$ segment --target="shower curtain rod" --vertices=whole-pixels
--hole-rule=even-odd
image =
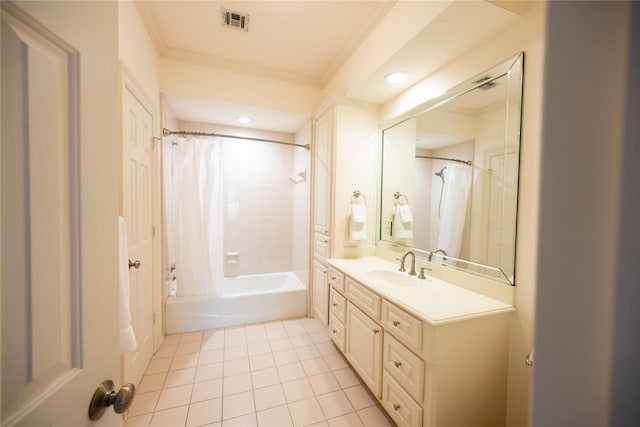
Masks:
[[[163,129],[163,136],[178,135],[206,136],[249,140],[261,142],[267,142],[280,144],[301,147],[310,150],[310,145],[308,144],[303,145],[294,143],[275,140],[261,138],[251,137],[244,137],[233,135],[204,132],[178,131],[174,131],[164,128]]]
[[[452,161],[467,164],[465,165],[471,166],[472,162],[468,160],[463,160],[452,158],[439,157],[435,156],[429,156],[417,155],[414,157],[418,158],[431,159],[441,160]]]

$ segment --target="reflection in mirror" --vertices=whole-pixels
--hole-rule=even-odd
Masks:
[[[443,250],[449,257],[433,257],[439,262],[494,278],[496,270],[503,282],[514,284],[516,219],[523,56],[519,55],[452,89],[448,93],[400,119],[396,124],[384,130],[383,140],[380,219],[380,243],[403,250],[410,247],[425,251]]]

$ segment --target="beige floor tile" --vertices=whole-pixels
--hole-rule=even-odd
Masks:
[[[360,419],[357,413],[353,412],[348,414],[344,415],[328,420],[329,427],[364,427],[364,425]]]
[[[240,393],[252,390],[252,386],[251,375],[247,373],[240,374],[231,376],[225,376],[223,382],[223,396],[226,396]]]
[[[285,404],[286,401],[282,387],[279,383],[274,385],[270,386],[253,390],[255,403],[256,411],[267,409]]]
[[[257,412],[258,427],[289,427],[293,426],[293,425],[287,405],[273,408],[262,411]]]
[[[136,389],[136,394],[140,394],[163,389],[164,382],[167,376],[165,372],[156,374],[145,375],[142,379],[139,385]]]
[[[225,337],[235,337],[240,336],[244,337],[246,328],[242,325],[237,326],[225,327]]]
[[[332,342],[324,342],[326,343],[322,343],[316,344],[316,348],[317,348],[321,355],[326,356],[333,355],[337,355],[340,353]]]
[[[275,364],[279,366],[294,363],[299,361],[298,357],[294,349],[290,349],[288,350],[278,351],[273,353],[273,357],[275,361]]]
[[[178,355],[174,357],[169,370],[178,370],[197,366],[198,360],[198,353],[192,353],[194,354]]]
[[[253,356],[264,354],[269,354],[272,350],[270,346],[268,341],[258,342],[250,341],[248,345],[248,355]]]
[[[321,355],[314,344],[309,346],[295,348],[295,351],[301,361],[321,357]]]
[[[158,399],[160,395],[160,391],[155,392],[145,393],[136,394],[131,407],[130,407],[128,415],[131,417],[154,412]]]
[[[223,402],[223,413],[222,411],[223,420],[234,418],[255,412],[253,393],[249,391],[246,392],[224,397]]]
[[[124,427],[146,427],[150,424],[153,413],[148,413],[150,414],[146,414],[133,417],[128,417],[126,422],[124,423]]]
[[[338,370],[332,372],[338,382],[342,388],[346,388],[354,386],[360,384],[361,382],[360,378],[357,376],[351,368],[346,368]]]
[[[211,364],[202,366],[198,366],[196,370],[195,381],[196,382],[204,381],[212,379],[219,378],[223,377],[223,363],[215,363]]]
[[[170,371],[169,370],[172,362],[172,358],[162,358],[160,359],[153,359],[149,364],[145,373],[147,375]]]
[[[253,388],[259,388],[268,386],[280,383],[280,377],[276,368],[269,368],[261,370],[251,372]]]
[[[316,395],[319,395],[339,390],[341,388],[340,386],[331,373],[325,373],[313,376],[308,378],[314,391]]]
[[[307,376],[311,376],[323,373],[329,372],[330,369],[322,357],[317,358],[305,360],[301,362]]]
[[[223,420],[222,427],[253,427],[257,426],[256,413],[252,413],[243,416],[229,419]]]
[[[195,383],[193,387],[191,399],[191,403],[208,400],[220,397],[222,397],[223,383],[223,379],[221,378],[214,379]]]
[[[321,407],[326,419],[330,419],[353,412],[354,412],[354,409],[346,395],[341,389],[337,391],[321,395],[317,397],[319,403]]]
[[[224,356],[224,350],[222,347],[221,349],[201,351],[198,359],[198,365],[206,365],[223,362]]]
[[[153,355],[153,359],[156,359],[168,357],[173,357],[175,353],[177,345],[177,344],[172,346],[168,346],[163,343],[163,344],[159,350]]]
[[[160,393],[156,407],[156,411],[187,405],[189,403],[191,395],[192,386],[191,384],[177,387],[163,389]]]
[[[329,427],[329,423],[325,420],[326,421],[323,421],[306,426],[307,427]]]
[[[175,387],[183,385],[192,384],[194,381],[195,376],[196,368],[189,368],[185,369],[170,371],[167,376],[164,384],[164,388],[168,388]]]
[[[188,342],[182,342],[177,346],[175,355],[181,355],[197,353],[201,350],[201,345],[200,341],[190,341]]]
[[[282,387],[284,392],[287,403],[289,403],[310,398],[314,396],[313,390],[307,378],[303,378],[296,380],[282,383]]]
[[[153,415],[150,425],[152,427],[182,426],[185,425],[188,410],[188,406],[182,406],[180,407],[173,408],[166,410],[156,411]]]
[[[382,408],[378,405],[374,406],[357,411],[358,414],[363,424],[367,427],[395,427],[395,423],[390,420]]]
[[[294,348],[301,347],[309,346],[314,344],[310,337],[309,336],[305,334],[306,335],[292,336],[291,335],[290,340]]]
[[[281,382],[286,382],[306,377],[306,373],[304,371],[301,364],[299,362],[290,364],[277,367]]]
[[[275,340],[271,340],[269,341],[272,351],[275,352],[292,349],[293,347],[291,340],[288,337],[286,338]]]
[[[245,346],[248,344],[244,335],[235,335],[229,336],[228,334],[225,338],[224,342],[225,348],[228,348],[241,346]]]
[[[349,399],[355,410],[359,410],[372,406],[377,405],[377,401],[369,391],[362,385],[357,385],[353,387],[347,388],[343,390]]]
[[[338,354],[331,355],[327,355],[323,356],[323,358],[331,370],[333,371],[349,367],[349,365],[342,355]]]
[[[320,332],[319,333],[315,333],[309,335],[314,344],[317,344],[330,342],[330,339],[325,332]]]
[[[288,404],[291,417],[294,425],[306,426],[315,423],[320,422],[324,420],[324,416],[320,406],[316,398],[315,397],[291,403]]]
[[[181,334],[181,336],[179,342],[180,344],[190,342],[201,342],[203,335],[203,331],[197,331],[188,333]]]
[[[249,357],[250,366],[252,371],[266,369],[266,368],[275,367],[275,363],[273,355],[270,353],[258,355]]]
[[[235,360],[248,357],[248,349],[246,344],[239,346],[231,347],[225,346],[224,353],[224,361],[228,361]]]
[[[209,424],[220,421],[222,417],[222,398],[218,398],[195,403],[192,403],[189,407],[188,415],[186,425],[186,427],[192,427],[208,425]]]
[[[250,372],[250,367],[248,358],[243,358],[224,362],[224,376],[231,376],[240,374]]]
[[[270,342],[271,341],[276,340],[280,340],[288,337],[288,335],[285,329],[283,328],[284,329],[268,330],[267,331],[267,336]]]

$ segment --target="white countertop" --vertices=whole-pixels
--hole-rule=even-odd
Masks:
[[[497,300],[432,277],[425,279],[410,278],[415,282],[415,286],[400,286],[390,284],[383,280],[374,278],[366,272],[374,270],[383,270],[393,272],[398,272],[398,265],[378,257],[362,257],[364,258],[345,259],[333,258],[327,260],[329,264],[343,272],[347,275],[393,302],[412,312],[432,324],[441,324],[476,317],[509,312],[515,310],[513,306]]]

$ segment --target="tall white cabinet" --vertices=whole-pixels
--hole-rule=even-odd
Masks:
[[[329,322],[329,280],[327,258],[335,256],[355,256],[373,253],[375,243],[374,232],[377,172],[377,163],[379,147],[378,112],[375,106],[339,98],[332,98],[322,105],[315,114],[312,167],[313,191],[312,199],[313,239],[312,310],[314,316],[327,326]],[[370,206],[367,219],[368,239],[357,243],[350,242],[348,229],[351,199],[356,189],[365,195]]]

